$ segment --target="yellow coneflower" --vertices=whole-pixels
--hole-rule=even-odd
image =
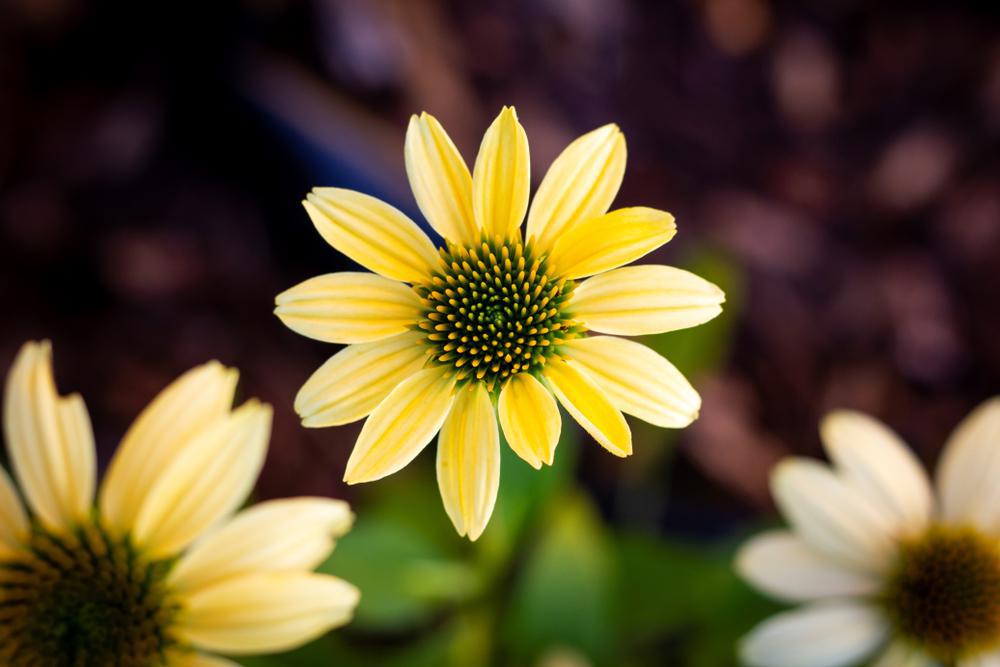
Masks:
[[[265,456],[270,430],[271,408],[254,400],[232,409],[237,372],[213,362],[189,371],[161,393],[130,428],[113,459],[95,504],[96,469],[93,432],[80,395],[59,396],[53,379],[49,344],[29,343],[22,348],[7,378],[3,424],[11,464],[28,509],[7,474],[0,468],[0,664],[29,667],[232,667],[235,663],[210,653],[237,655],[273,652],[291,648],[351,619],[359,591],[343,580],[313,572],[354,519],[345,502],[315,498],[268,501],[233,515],[251,491]]]
[[[556,398],[595,440],[618,457],[631,454],[631,434],[622,412],[663,427],[683,427],[697,417],[700,397],[672,364],[642,344],[613,336],[588,336],[590,332],[629,336],[659,333],[698,325],[718,315],[724,296],[720,289],[689,272],[662,265],[623,266],[668,242],[676,231],[671,214],[641,206],[608,211],[623,178],[626,156],[624,137],[616,125],[601,127],[573,141],[549,168],[529,208],[529,158],[527,138],[513,108],[504,108],[485,134],[472,174],[440,124],[429,114],[411,117],[405,144],[405,165],[418,206],[445,243],[438,249],[410,218],[386,203],[355,191],[316,187],[303,202],[317,230],[330,245],[375,273],[343,272],[312,278],[277,296],[277,315],[293,330],[318,340],[349,345],[324,364],[303,386],[294,405],[308,428],[340,425],[368,417],[345,469],[347,483],[370,482],[402,469],[440,432],[437,460],[438,481],[445,508],[459,533],[476,540],[490,518],[499,485],[499,426],[513,450],[535,469],[552,462],[561,424]],[[527,210],[526,239],[520,226]]]
[[[745,579],[767,594],[787,602],[805,603],[802,608],[780,614],[759,625],[744,641],[741,650],[745,663],[761,667],[847,667],[874,657],[876,667],[994,667],[1000,664],[1000,484],[1000,399],[994,398],[977,409],[958,427],[946,445],[936,477],[936,495],[919,461],[895,434],[876,420],[858,413],[840,411],[825,418],[820,433],[834,468],[810,460],[792,459],[778,464],[771,481],[775,499],[792,530],[775,530],[753,538],[740,552],[736,566]]]

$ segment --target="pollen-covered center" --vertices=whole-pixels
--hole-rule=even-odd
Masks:
[[[149,667],[162,664],[164,651],[172,643],[165,630],[174,611],[166,604],[163,582],[168,567],[166,563],[145,563],[128,544],[112,540],[97,526],[87,526],[68,536],[55,536],[36,530],[26,553],[4,558],[0,565],[0,664],[29,667]]]
[[[899,632],[947,665],[964,656],[993,647],[1000,641],[1000,549],[996,543],[972,528],[951,528],[938,526],[931,529],[919,539],[904,544],[885,591],[885,605]]]
[[[546,258],[516,239],[483,240],[477,245],[466,247],[451,244],[439,250],[442,262],[426,284],[414,285],[425,309],[418,326],[426,333],[433,361],[455,367],[459,380],[483,381],[491,392],[513,374],[538,371],[561,341],[579,336],[583,329],[568,317],[564,309],[575,285],[572,281],[552,275]]]

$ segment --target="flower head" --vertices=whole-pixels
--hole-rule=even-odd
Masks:
[[[88,415],[80,395],[59,396],[52,376],[50,345],[30,342],[22,348],[8,376],[4,408],[4,429],[11,464],[28,509],[6,472],[0,474],[0,663],[25,666],[222,667],[236,664],[207,653],[246,654],[280,651],[297,645],[349,620],[359,597],[356,588],[337,578],[310,572],[333,549],[334,539],[348,531],[353,518],[345,502],[314,498],[268,501],[234,514],[252,489],[267,450],[271,408],[254,400],[232,409],[237,373],[213,362],[189,371],[161,393],[130,428],[113,459],[95,504],[96,473],[94,439]]]
[[[406,466],[440,430],[437,460],[439,488],[447,511],[459,533],[476,540],[490,517],[499,485],[500,427],[513,450],[535,469],[552,462],[561,427],[557,400],[597,442],[619,457],[631,454],[631,434],[622,412],[663,427],[686,427],[697,415],[701,399],[672,364],[645,346],[616,336],[654,334],[698,325],[718,315],[724,296],[720,289],[691,273],[662,265],[622,266],[669,242],[676,230],[671,214],[641,206],[608,211],[623,178],[626,154],[624,138],[616,125],[603,126],[577,139],[554,161],[529,206],[529,154],[527,138],[513,108],[505,107],[485,134],[472,174],[438,121],[426,113],[411,118],[405,142],[405,166],[419,209],[444,240],[438,249],[409,217],[385,203],[355,191],[316,187],[303,204],[326,242],[374,273],[344,272],[312,278],[277,296],[277,315],[294,331],[325,342],[348,344],[305,382],[294,403],[306,427],[341,425],[368,417],[347,465],[345,480],[350,483],[377,480]]]
[[[936,493],[918,461],[898,437],[875,419],[853,412],[837,412],[825,418],[820,432],[834,467],[796,458],[780,463],[772,477],[774,498],[792,530],[773,531],[753,538],[738,554],[737,569],[749,583],[783,601],[805,603],[802,608],[775,616],[758,626],[745,640],[741,650],[746,663],[762,667],[834,667],[851,665],[877,654],[878,667],[984,667],[1000,663],[1000,496],[996,480],[1000,474],[1000,399],[994,398],[975,410],[955,431],[945,448],[936,478]]]

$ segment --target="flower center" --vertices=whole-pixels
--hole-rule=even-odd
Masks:
[[[904,544],[885,591],[884,601],[889,615],[895,622],[898,632],[923,648],[931,655],[948,665],[960,657],[995,646],[1000,639],[1000,546],[974,529],[936,526],[916,540]]]
[[[538,372],[561,342],[581,335],[584,329],[566,314],[565,307],[574,287],[574,282],[550,274],[547,258],[536,254],[518,238],[489,240],[484,238],[479,244],[467,247],[450,244],[439,250],[442,262],[427,283],[413,286],[423,303],[424,313],[418,325],[425,332],[434,363],[454,366],[460,381],[478,380],[485,383],[490,391],[518,372]]]
[[[56,536],[40,531],[33,533],[28,551],[0,562],[0,662],[5,665],[21,665],[35,667],[150,667],[162,662],[164,651],[172,642],[165,631],[174,611],[165,601],[164,580],[169,562],[144,563],[128,544],[111,540],[98,526],[89,525],[68,536]]]

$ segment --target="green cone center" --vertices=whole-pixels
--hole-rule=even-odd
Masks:
[[[582,329],[565,312],[575,283],[551,274],[547,260],[517,239],[487,239],[474,246],[449,245],[439,250],[441,261],[428,283],[413,286],[425,307],[419,326],[425,333],[433,363],[453,366],[460,381],[482,381],[491,392],[512,375],[523,372],[539,372],[561,342],[581,335]]]
[[[32,667],[151,667],[162,663],[164,651],[171,643],[166,631],[172,612],[165,602],[164,583],[167,563],[144,563],[129,545],[112,540],[96,526],[87,526],[68,536],[55,536],[36,530],[26,553],[3,560],[0,568],[0,665]]]
[[[1000,637],[1000,545],[972,528],[952,528],[939,526],[931,529],[920,538],[904,544],[895,567],[890,576],[884,599],[887,610],[899,633],[945,664],[996,646]]]

